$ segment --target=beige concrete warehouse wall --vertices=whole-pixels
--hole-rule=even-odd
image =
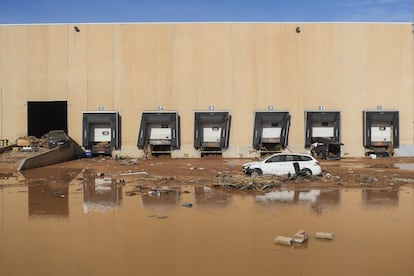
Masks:
[[[199,156],[193,148],[194,110],[207,110],[210,104],[218,110],[228,110],[232,116],[229,148],[223,155],[228,157],[251,156],[251,152],[254,110],[266,110],[270,104],[277,110],[288,110],[292,116],[289,140],[290,149],[304,151],[304,110],[315,110],[322,104],[328,110],[341,110],[343,153],[352,156],[363,156],[362,137],[362,109],[375,109],[377,105],[400,111],[400,144],[414,145],[413,121],[414,117],[413,82],[413,40],[411,24],[319,23],[179,23],[175,24],[78,24],[80,31],[76,32],[73,25],[0,25],[0,116],[0,136],[12,140],[27,133],[27,101],[63,100],[68,102],[68,124],[70,136],[81,143],[82,111],[95,110],[102,104],[106,110],[118,110],[122,118],[122,154],[139,157],[136,145],[141,112],[155,109],[161,104],[165,110],[177,110],[181,119],[181,148],[174,156]],[[299,25],[301,33],[295,32]]]

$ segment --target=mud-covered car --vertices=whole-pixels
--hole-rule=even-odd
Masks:
[[[322,171],[321,167],[318,161],[310,155],[306,154],[286,153],[277,153],[261,161],[250,162],[242,165],[242,170],[244,173],[254,177],[265,174],[278,175],[321,175]]]
[[[70,139],[66,133],[62,130],[52,130],[45,134],[44,137],[46,140],[48,148],[54,148],[58,146],[69,146],[70,140]]]

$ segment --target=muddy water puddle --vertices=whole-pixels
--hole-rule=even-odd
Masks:
[[[0,217],[0,275],[413,275],[414,267],[412,260],[414,253],[414,189],[407,187],[388,190],[355,189],[341,190],[306,190],[300,191],[280,190],[258,195],[225,193],[205,186],[182,185],[178,187],[160,187],[156,193],[146,190],[139,193],[126,193],[136,188],[137,183],[107,183],[108,179],[84,175],[79,171],[47,171],[43,175],[29,176],[8,175],[0,179]],[[307,230],[310,234],[309,240],[303,244],[289,246],[274,244],[273,239],[277,236],[291,236],[301,229]],[[333,240],[315,240],[315,232],[333,232]]]

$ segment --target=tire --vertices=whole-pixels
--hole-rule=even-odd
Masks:
[[[257,177],[261,175],[262,175],[262,174],[261,170],[257,169],[255,169],[251,172],[250,176],[253,177]]]
[[[304,176],[312,176],[312,171],[310,169],[306,168],[305,168],[301,170],[303,172]]]

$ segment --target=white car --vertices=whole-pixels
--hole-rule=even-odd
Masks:
[[[242,165],[243,172],[253,177],[265,174],[280,175],[288,175],[286,174],[297,175],[300,171],[300,174],[305,175],[321,175],[322,171],[321,167],[318,161],[310,155],[306,154],[286,153],[279,153],[270,156],[262,161],[250,162]]]

